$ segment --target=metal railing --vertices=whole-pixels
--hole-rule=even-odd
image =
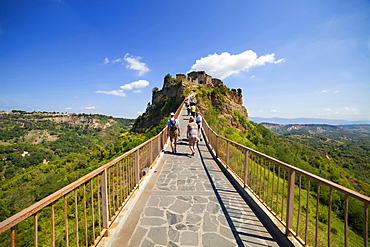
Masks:
[[[166,126],[158,135],[129,151],[117,158],[79,179],[27,208],[5,220],[0,223],[0,236],[5,233],[9,236],[0,245],[2,246],[95,246],[103,237],[108,235],[109,228],[132,194],[139,186],[140,182],[157,157],[160,155],[167,140]],[[183,106],[183,102],[175,114],[177,118]]]
[[[213,150],[214,154],[228,170],[232,172],[242,186],[250,190],[276,219],[283,227],[282,231],[289,238],[293,237],[303,245],[316,246],[369,246],[369,215],[368,210],[370,202],[370,198],[354,191],[273,158],[225,138],[215,133],[204,120],[203,130],[207,138],[207,142]]]

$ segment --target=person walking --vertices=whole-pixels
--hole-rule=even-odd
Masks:
[[[191,117],[192,115],[195,120],[196,108],[196,107],[195,103],[193,104],[192,104],[190,108],[191,108]]]
[[[173,116],[175,115],[172,111],[171,116],[172,117],[168,120],[167,125],[167,137],[169,136],[170,138],[172,153],[177,153],[177,142],[178,138],[180,135],[180,127],[178,119],[177,119]]]
[[[187,98],[185,101],[185,106],[187,110],[187,114],[189,117],[190,113],[190,104]]]
[[[202,121],[202,117],[199,111],[198,113],[197,111],[195,121],[197,123],[198,129],[198,137],[201,142],[202,140],[201,135]]]
[[[191,156],[194,156],[195,154],[195,145],[197,141],[198,131],[198,127],[193,116],[191,116],[189,120],[189,124],[187,126],[187,135],[189,143],[189,147],[192,153],[191,152]]]

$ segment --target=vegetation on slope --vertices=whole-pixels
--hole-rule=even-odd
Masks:
[[[121,119],[98,115],[87,115],[83,114],[70,116],[47,113],[40,115],[17,111],[13,114],[0,116],[0,134],[1,138],[0,153],[1,160],[0,165],[0,221],[1,221],[79,178],[108,161],[124,150],[131,148],[134,144],[123,138],[133,122],[131,119]]]
[[[149,139],[160,132],[166,125],[166,117],[171,111],[175,111],[181,103],[181,98],[173,98],[163,95],[162,100],[156,104],[149,105],[146,112],[135,120],[115,118],[101,115],[70,115],[51,113],[36,114],[22,111],[14,111],[12,115],[0,115],[0,135],[2,142],[0,142],[0,221],[5,219],[63,187]],[[164,78],[172,86],[179,88],[179,83],[169,75]],[[146,128],[141,128],[139,134],[134,131],[136,127],[146,121],[150,123]],[[153,123],[153,115],[157,120]]]
[[[217,133],[241,144],[261,152],[319,176],[366,195],[370,195],[370,185],[348,169],[343,166],[338,165],[338,161],[342,159],[344,164],[349,163],[343,160],[347,159],[345,149],[329,150],[333,147],[325,147],[325,141],[320,142],[320,138],[314,145],[307,145],[307,143],[297,141],[291,138],[282,138],[275,135],[261,124],[259,124],[249,121],[246,116],[237,111],[227,114],[231,114],[235,121],[228,121],[224,116],[228,113],[223,112],[224,107],[222,101],[226,102],[230,90],[224,88],[215,90],[222,92],[222,96],[216,94],[208,88],[199,87],[193,90],[197,92],[198,105],[202,108],[202,112],[205,118],[210,125]],[[361,236],[363,229],[363,207],[357,203],[351,205],[349,212],[349,224],[354,231]],[[333,206],[338,214],[343,214],[344,206],[338,202],[344,201],[338,198],[337,202],[333,202]],[[352,159],[360,163],[364,160],[363,153],[351,151]],[[323,208],[328,202],[328,193],[321,192],[320,196],[320,200],[323,204]],[[216,105],[212,103],[212,97],[217,97],[222,100]],[[338,234],[342,234],[342,229],[339,228]],[[349,152],[351,146],[345,145]],[[360,142],[363,150],[364,143]],[[322,224],[326,224],[324,218]],[[322,147],[317,145],[321,142]],[[328,154],[332,157],[328,159]],[[361,164],[366,165],[366,163]]]

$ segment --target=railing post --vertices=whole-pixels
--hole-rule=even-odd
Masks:
[[[245,189],[248,180],[248,176],[249,164],[249,150],[245,150],[244,155],[245,155],[244,164],[244,187]]]
[[[51,246],[54,247],[55,247],[55,207],[53,202],[51,205]]]
[[[106,230],[104,236],[108,236],[108,227],[109,211],[108,198],[107,179],[107,169],[106,169],[102,172],[101,179],[101,183],[102,201],[102,211],[103,225],[103,229]]]
[[[289,169],[288,188],[287,208],[286,221],[286,234],[287,236],[291,235],[291,233],[290,229],[292,229],[293,218],[294,204],[294,195],[295,175],[295,171],[291,169]]]
[[[229,143],[226,139],[226,166],[228,169],[229,165]]]
[[[215,148],[216,158],[218,158],[218,137],[216,134],[215,139]]]
[[[64,199],[64,210],[65,226],[65,241],[66,247],[70,246],[69,245],[69,232],[68,228],[69,230],[68,223],[68,204],[67,197],[65,194]]]
[[[137,186],[139,186],[140,179],[139,164],[139,149],[137,149],[135,153],[135,181]]]
[[[153,161],[153,143],[152,145],[153,141],[151,139],[150,144],[150,167],[152,165]]]
[[[10,231],[11,237],[11,245],[12,247],[16,247],[16,226],[12,226],[14,227],[11,227],[11,233]]]
[[[364,206],[364,247],[368,247],[369,238],[368,235],[369,228],[368,225],[368,219],[369,215],[368,212],[368,208],[369,204],[367,203],[365,203]]]
[[[39,214],[35,213],[34,218],[34,246],[38,246],[38,215]],[[67,244],[67,241],[66,242]]]

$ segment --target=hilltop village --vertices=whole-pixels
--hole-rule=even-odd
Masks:
[[[134,127],[134,131],[138,132],[142,132],[149,128],[158,124],[164,116],[168,115],[171,111],[175,111],[187,94],[191,93],[195,93],[202,88],[207,90],[210,94],[201,96],[208,98],[198,102],[197,106],[200,111],[207,110],[207,107],[203,101],[205,100],[220,109],[220,116],[225,119],[233,125],[234,121],[233,113],[236,111],[248,118],[248,113],[246,108],[242,105],[243,103],[241,89],[228,89],[220,79],[213,78],[204,71],[193,71],[186,75],[177,73],[174,79],[169,73],[165,76],[162,89],[154,88],[152,92],[152,103],[149,102],[146,112],[135,121]]]

